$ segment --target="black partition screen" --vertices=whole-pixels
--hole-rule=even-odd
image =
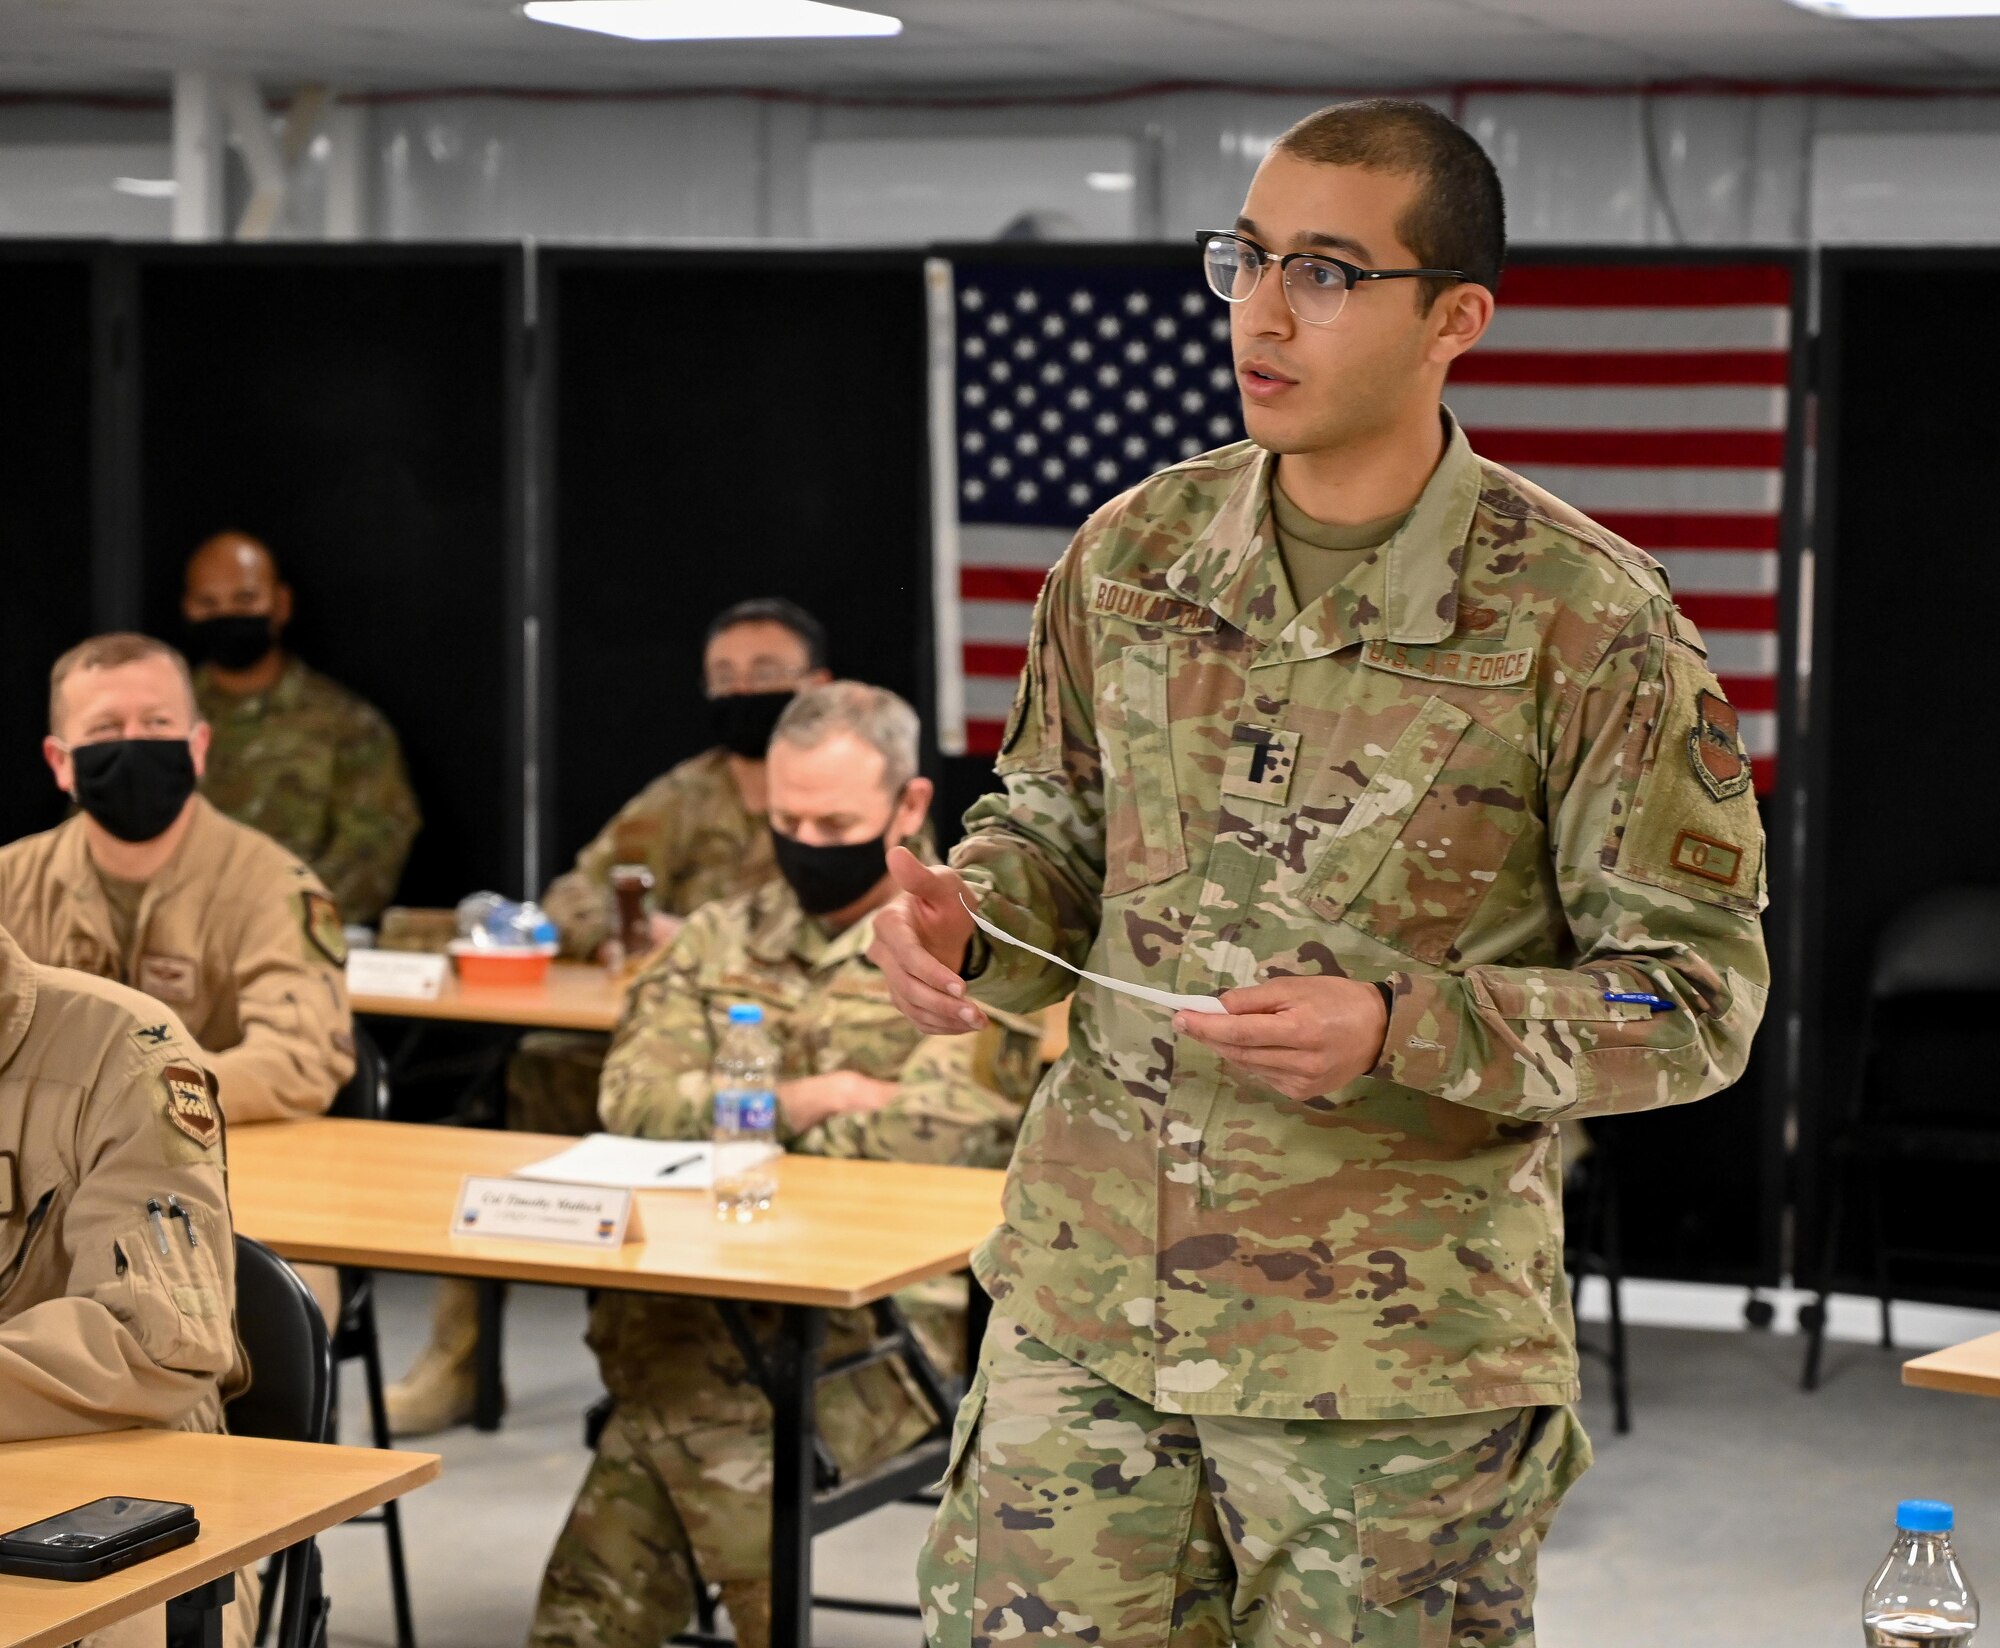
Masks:
[[[0,242],[0,453],[0,566],[6,567],[9,595],[0,602],[0,842],[59,823],[65,808],[39,752],[46,729],[47,677],[53,659],[92,629],[93,459],[93,355],[95,263],[88,249],[6,247]]]
[[[1992,410],[1993,384],[2000,375],[2000,338],[1980,324],[1945,325],[1949,346],[1941,346],[1941,317],[1978,317],[2000,277],[2000,252],[1927,250],[1829,252],[1823,257],[1821,399],[1812,722],[1813,767],[1806,899],[1809,990],[1803,1037],[1802,1154],[1822,1192],[1828,1181],[1818,1148],[1852,1078],[1871,948],[1887,919],[1912,900],[1943,886],[2000,884],[1995,848],[2000,792],[1992,702],[1993,453],[2000,422]],[[1972,1165],[1925,1170],[1917,1195],[1890,1188],[1897,1246],[1931,1251],[1931,1262],[1898,1266],[1893,1281],[1899,1295],[1992,1302],[2000,1297],[1990,1216],[1990,1173]],[[2000,1111],[1992,1108],[1992,1028],[1961,1008],[1947,1013],[1909,1061],[1916,1076],[1929,1055],[1949,1060],[1948,1038],[1972,1031],[1982,1050],[1960,1098],[1984,1107],[2000,1130]],[[1872,1287],[1867,1219],[1849,1218],[1838,1272],[1843,1285]],[[1822,1194],[1804,1197],[1803,1239],[1816,1254]]]
[[[481,886],[517,891],[522,881],[519,714],[512,637],[518,633],[520,260],[512,249],[245,247],[150,249],[134,254],[139,373],[138,492],[145,622],[176,635],[181,567],[195,544],[225,526],[252,532],[270,544],[298,598],[290,641],[310,664],[369,698],[398,728],[426,820],[399,891],[404,902],[448,903]]]
[[[553,644],[544,655],[553,759],[544,769],[545,873],[560,870],[623,801],[673,763],[708,746],[698,674],[704,628],[715,611],[742,598],[778,594],[800,601],[830,627],[834,670],[896,689],[927,713],[930,695],[924,291],[921,260],[913,254],[697,253],[546,251],[538,266],[545,454],[543,541],[551,553]]]

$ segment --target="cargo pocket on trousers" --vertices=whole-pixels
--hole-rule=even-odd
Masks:
[[[1172,760],[1168,684],[1175,657],[1174,642],[1162,641],[1127,644],[1103,673],[1108,679],[1098,707],[1106,833],[1103,895],[1111,896],[1175,877],[1188,868],[1179,797]]]
[[[1525,1409],[1491,1436],[1440,1461],[1357,1484],[1354,1496],[1358,1547],[1363,1560],[1357,1642],[1371,1648],[1447,1648],[1461,1583],[1477,1569],[1490,1590],[1504,1590],[1509,1570],[1532,1574],[1532,1555],[1560,1497],[1589,1463],[1589,1447],[1573,1414],[1563,1406]],[[1532,1608],[1532,1597],[1522,1596],[1523,1612]]]
[[[976,1432],[979,1416],[984,1404],[987,1378],[982,1368],[974,1377],[955,1415],[950,1444],[944,1469],[938,1480],[930,1484],[931,1491],[949,1493],[956,1479],[966,1452]]]

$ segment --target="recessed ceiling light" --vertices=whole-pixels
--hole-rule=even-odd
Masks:
[[[1830,16],[1863,20],[1898,21],[2000,17],[2000,0],[1790,0],[1801,8]]]
[[[895,36],[901,32],[902,22],[895,17],[812,0],[529,0],[522,10],[532,20],[637,40],[769,39]]]
[[[1106,192],[1127,192],[1135,187],[1136,179],[1133,173],[1121,171],[1093,171],[1086,174],[1086,185],[1094,190]]]

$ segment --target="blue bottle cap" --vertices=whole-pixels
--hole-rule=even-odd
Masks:
[[[1898,1502],[1896,1519],[1898,1530],[1928,1533],[1943,1533],[1952,1531],[1954,1524],[1954,1509],[1950,1503],[1932,1500],[1912,1499]]]
[[[763,1020],[763,1011],[760,1005],[753,1004],[733,1004],[728,1011],[729,1022],[733,1024],[761,1024]]]

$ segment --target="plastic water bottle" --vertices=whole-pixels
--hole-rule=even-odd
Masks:
[[[1976,1595],[1960,1569],[1952,1546],[1953,1506],[1940,1501],[1904,1500],[1897,1507],[1897,1538],[1882,1566],[1869,1585],[1864,1598],[1864,1637],[1868,1648],[1929,1648],[1937,1644],[1969,1645],[1979,1622]]]
[[[729,1008],[729,1025],[716,1052],[712,1067],[714,1160],[713,1189],[715,1216],[723,1221],[750,1222],[769,1210],[777,1187],[773,1162],[777,1151],[775,1083],[779,1066],[778,1050],[763,1024],[762,1007],[740,1003]]]

